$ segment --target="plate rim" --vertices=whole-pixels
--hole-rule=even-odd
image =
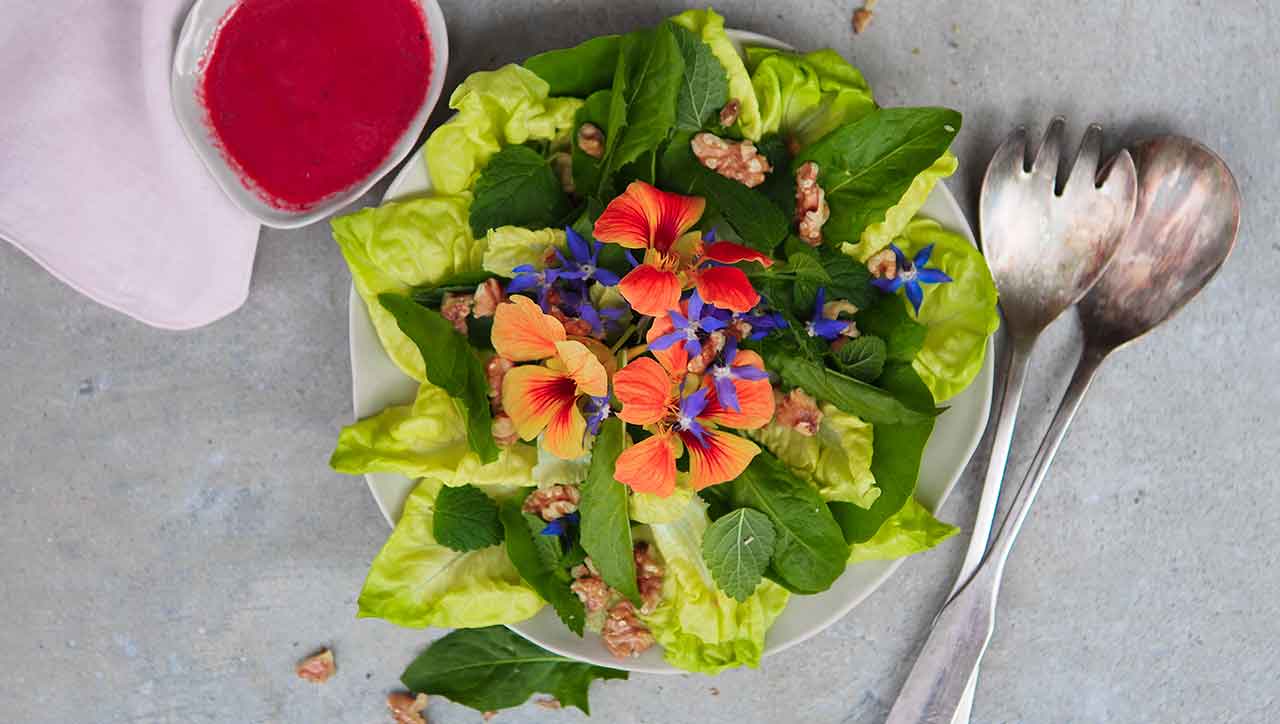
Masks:
[[[945,482],[932,504],[923,503],[935,513],[945,502],[971,461],[988,425],[994,389],[994,334],[986,342],[983,365],[972,382],[960,395],[976,392],[977,399],[973,400],[974,424],[963,439],[957,441],[963,452],[962,461],[947,473]],[[901,558],[888,561],[868,561],[860,564],[867,572],[875,565],[882,569],[868,580],[856,594],[848,597],[821,617],[810,620],[801,632],[786,641],[771,644],[767,637],[762,659],[784,651],[811,639],[841,619],[880,588],[907,559]],[[548,613],[546,608],[533,618],[506,626],[539,646],[566,657],[598,665],[640,673],[672,675],[689,673],[660,660],[655,664],[644,663],[635,659],[620,661],[607,656],[587,656],[558,645],[530,632],[526,624]],[[404,166],[398,171],[380,200],[379,205],[431,191],[429,175],[419,145]],[[352,372],[352,404],[356,419],[360,419],[361,405],[360,385],[357,381],[363,363],[357,363],[356,338],[368,333],[356,330],[358,325],[372,326],[367,310],[353,283],[349,291],[348,329]],[[973,246],[978,247],[972,225],[943,179],[934,188],[929,197],[937,196],[952,217],[964,223],[959,229],[948,227],[964,236]],[[736,45],[750,44],[792,50],[793,46],[759,33],[728,28],[727,32]],[[394,527],[397,516],[390,505],[379,496],[371,473],[364,476],[372,497],[390,526]],[[920,469],[928,457],[927,447]],[[376,348],[386,356],[379,342]],[[388,356],[384,361],[391,364]]]

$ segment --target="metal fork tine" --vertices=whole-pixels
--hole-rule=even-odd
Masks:
[[[1006,169],[1012,167],[1021,173],[1026,167],[1026,156],[1028,140],[1028,135],[1026,127],[1020,125],[1000,146],[996,151],[988,168],[998,169],[1002,173],[1007,173]],[[992,172],[988,171],[988,175]]]
[[[1100,184],[1101,176],[1098,164],[1101,156],[1103,137],[1102,127],[1095,123],[1089,125],[1085,132],[1075,158],[1070,169],[1064,193],[1068,190],[1078,190],[1083,191]]]
[[[1059,115],[1052,120],[1037,151],[1031,172],[1035,175],[1047,178],[1052,184],[1057,176],[1059,160],[1065,134],[1065,119]]]

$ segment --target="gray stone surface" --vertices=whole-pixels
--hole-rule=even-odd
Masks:
[[[1075,3],[881,2],[869,32],[855,38],[848,28],[853,2],[725,2],[719,4],[734,26],[766,32],[805,48],[831,46],[855,59],[885,104],[947,104],[966,113],[957,151],[965,166],[950,185],[971,212],[984,162],[1011,126],[1065,113],[1077,135],[1087,120],[1105,123],[1113,143],[1167,130],[1199,137],[1228,159],[1246,196],[1240,246],[1204,297],[1156,335],[1110,362],[1071,432],[1008,569],[996,633],[979,690],[974,722],[1274,722],[1280,678],[1272,656],[1277,638],[1280,526],[1276,505],[1280,346],[1273,290],[1280,273],[1280,177],[1275,128],[1280,94],[1273,39],[1280,13],[1265,1],[1095,0]],[[337,429],[350,418],[346,318],[348,275],[323,223],[297,232],[263,232],[250,299],[242,310],[202,330],[175,334],[150,329],[78,297],[8,245],[0,245],[0,518],[0,719],[12,722],[380,722],[383,697],[416,651],[441,631],[416,632],[353,618],[355,593],[387,530],[361,479],[334,474],[325,466]],[[766,660],[761,669],[708,678],[643,676],[595,688],[596,718],[616,722],[878,722],[893,698],[964,551],[962,536],[911,562],[857,610],[811,642]],[[680,8],[675,3],[445,1],[454,50],[449,79],[592,35],[647,24]],[[1022,469],[1058,395],[1073,355],[1070,323],[1063,323],[1037,357],[1014,465]],[[293,662],[322,644],[335,648],[341,673],[319,688],[293,678]],[[962,524],[973,516],[977,475],[971,468],[942,514]],[[497,721],[579,721],[580,714],[525,707]],[[476,722],[477,714],[440,700],[428,709],[435,722]]]

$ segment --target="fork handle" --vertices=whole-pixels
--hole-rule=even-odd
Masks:
[[[973,576],[942,609],[890,713],[886,724],[950,724],[994,631],[996,600],[1008,554],[1062,440],[1098,367],[1109,351],[1086,346],[1071,381],[1030,468],[1011,504],[1010,509],[986,556]]]

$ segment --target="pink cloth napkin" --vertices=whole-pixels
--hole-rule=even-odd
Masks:
[[[6,0],[0,32],[0,237],[10,241],[64,282],[98,302],[159,328],[186,329],[207,324],[237,309],[247,297],[259,225],[224,196],[186,141],[171,108],[169,85],[173,48],[190,0]]]

